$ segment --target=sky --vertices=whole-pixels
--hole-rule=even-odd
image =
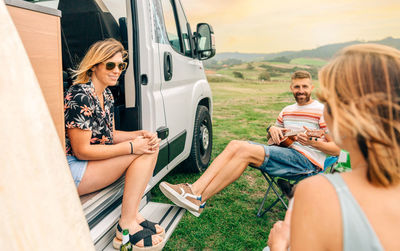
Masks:
[[[217,52],[268,53],[293,50],[311,49],[328,44],[358,40],[368,41],[381,39],[391,36],[395,38],[400,38],[400,0],[261,0],[180,0],[193,30],[197,23],[204,22],[208,23],[214,28]]]

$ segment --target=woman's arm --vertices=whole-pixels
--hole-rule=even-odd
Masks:
[[[131,141],[126,141],[117,144],[109,145],[91,145],[90,142],[92,132],[88,130],[84,130],[77,128],[73,128],[71,129],[67,129],[68,136],[70,140],[73,152],[78,159],[85,160],[98,160],[111,158],[124,155],[131,154],[131,143],[132,141],[132,149],[134,154],[140,154],[151,153],[155,152],[154,145],[149,144],[150,140],[149,138],[137,137]]]
[[[154,146],[156,144],[160,142],[160,139],[159,141],[156,133],[151,133],[145,130],[131,131],[125,131],[115,130],[115,124],[113,124],[113,140],[114,144],[117,144],[126,141],[131,141],[139,137],[149,138],[150,140],[149,144]]]
[[[334,189],[327,179],[320,175],[305,179],[297,185],[295,193],[295,201],[293,209],[290,232],[290,250],[342,250],[341,216],[339,202],[336,193]]]
[[[113,135],[113,140],[114,144],[117,144],[125,141],[129,141],[133,140],[139,136],[143,136],[144,138],[143,132],[142,130],[138,131],[126,131],[114,130]]]

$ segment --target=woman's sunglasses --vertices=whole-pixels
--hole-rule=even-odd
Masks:
[[[104,62],[106,69],[110,71],[114,69],[117,66],[120,71],[124,71],[126,69],[127,65],[127,63],[125,62],[121,62],[117,63],[115,62]]]

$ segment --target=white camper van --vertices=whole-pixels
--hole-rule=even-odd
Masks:
[[[116,128],[120,130],[145,130],[157,132],[162,140],[157,164],[153,176],[148,185],[141,206],[141,212],[145,217],[162,225],[166,230],[166,238],[169,238],[185,211],[175,206],[151,202],[150,191],[160,180],[179,164],[190,171],[197,172],[203,171],[209,164],[212,146],[212,125],[211,121],[212,105],[211,91],[204,72],[202,61],[215,55],[214,35],[211,26],[205,23],[198,24],[195,32],[192,32],[180,0],[52,0],[40,1],[4,0],[17,27],[40,22],[45,23],[48,16],[59,17],[59,29],[55,29],[61,53],[48,57],[59,57],[62,67],[63,81],[54,84],[67,88],[72,83],[67,70],[76,66],[89,46],[96,41],[109,37],[113,37],[121,41],[129,53],[129,64],[125,73],[121,76],[118,86],[111,88],[114,95]],[[96,250],[112,250],[111,242],[115,232],[115,227],[120,215],[123,187],[123,178],[99,192],[80,197]],[[46,53],[45,43],[40,40],[40,36],[35,36],[35,29],[23,29],[18,29],[29,55],[29,46],[38,45]],[[30,58],[40,84],[39,62]],[[22,14],[24,11],[44,14],[41,20],[29,20],[36,15]],[[41,85],[45,97],[47,86]],[[43,55],[40,60],[46,60],[47,56]],[[63,130],[64,124],[57,126]],[[59,131],[61,142],[63,136]]]

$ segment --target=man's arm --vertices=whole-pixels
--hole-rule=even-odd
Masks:
[[[331,135],[325,134],[325,137],[326,141],[322,139],[316,138],[311,138],[311,141],[310,139],[307,135],[302,133],[297,136],[297,141],[301,144],[303,145],[307,145],[315,148],[326,154],[333,156],[338,156],[340,153],[340,148],[335,144],[330,136]]]
[[[281,140],[284,136],[283,135],[287,130],[286,128],[282,128],[277,126],[271,126],[268,131],[268,133],[272,139],[275,144],[279,144]]]
[[[268,132],[268,136],[271,138],[274,143],[278,145],[283,137],[284,137],[283,134],[288,130],[284,128],[283,119],[283,114],[284,108],[279,114],[274,125],[270,126],[267,132]]]

